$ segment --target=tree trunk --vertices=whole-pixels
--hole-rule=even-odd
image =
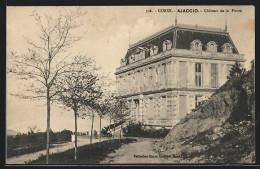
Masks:
[[[100,132],[99,139],[99,143],[101,143],[101,119],[102,119],[100,115]]]
[[[109,129],[109,134],[112,134],[111,133],[111,126],[110,128],[111,124],[111,118],[110,116]],[[110,139],[110,135],[108,137],[108,142]]]
[[[113,143],[114,141],[115,129],[115,120],[113,120],[114,124],[114,127],[113,132],[114,130],[113,135]]]
[[[47,87],[47,129],[46,133],[47,133],[46,150],[46,164],[49,164],[49,153],[50,137],[50,132],[49,134],[50,128],[50,100],[49,91],[49,87]]]
[[[91,148],[92,146],[92,142],[93,130],[94,116],[94,112],[92,110],[92,118],[91,131],[90,142]]]
[[[75,122],[75,134],[74,132],[75,136],[75,158],[73,159],[77,160],[77,112],[78,111],[74,110]]]
[[[122,129],[122,125],[121,123],[120,135],[120,141],[121,143],[121,139]]]

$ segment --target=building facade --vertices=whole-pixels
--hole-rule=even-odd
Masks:
[[[210,97],[213,92],[227,81],[227,77],[231,68],[236,60],[242,64],[245,62],[244,55],[239,54],[228,32],[222,29],[184,25],[179,25],[175,26],[171,26],[130,46],[124,58],[121,60],[120,67],[116,69],[116,76],[118,96],[127,99],[131,112],[131,119],[136,122],[141,122],[146,125],[170,127],[174,125],[194,108]]]

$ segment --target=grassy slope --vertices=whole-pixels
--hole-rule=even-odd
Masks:
[[[254,98],[254,85],[250,71],[248,73],[240,76],[229,81],[224,85],[206,102],[181,120],[161,142],[157,142],[154,146],[154,149],[161,154],[172,154],[177,157],[181,157],[184,163],[250,163],[254,162],[255,139],[254,134],[255,123],[254,122],[255,105]]]

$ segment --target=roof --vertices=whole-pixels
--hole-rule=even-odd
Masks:
[[[180,49],[185,49],[189,50],[190,48],[190,44],[193,40],[197,39],[201,41],[202,43],[202,50],[206,51],[206,44],[211,41],[215,41],[218,46],[216,51],[220,52],[223,50],[221,48],[223,44],[228,43],[232,45],[234,54],[238,54],[238,52],[230,36],[229,37],[229,33],[224,30],[219,28],[203,27],[195,25],[188,25],[180,24],[176,26],[172,25],[146,38],[130,46],[125,56],[126,61],[127,59],[127,65],[129,62],[128,60],[130,55],[131,55],[135,52],[138,47],[144,48],[148,48],[149,49],[151,45],[159,46],[158,47],[158,53],[161,53],[163,51],[162,47],[163,41],[168,40],[172,41],[173,43],[173,48]],[[149,57],[148,51],[145,57]],[[176,43],[173,42],[176,41]]]

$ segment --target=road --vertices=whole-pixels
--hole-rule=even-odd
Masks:
[[[41,154],[45,155],[46,154],[46,150],[42,150],[34,153],[26,154],[9,158],[6,160],[6,164],[25,164],[26,161],[33,160],[37,159]],[[75,143],[73,142],[68,142],[66,143],[53,145],[56,147],[50,148],[50,154],[55,153],[63,152],[70,149],[74,148]],[[80,147],[89,144],[90,142],[89,138],[82,136],[78,136],[78,147]],[[93,139],[93,141],[91,142],[95,143],[99,141],[99,139]],[[105,138],[101,140],[103,141],[107,139]]]
[[[155,152],[153,151],[151,147],[152,139],[138,139],[138,141],[137,142],[124,145],[119,149],[113,153],[110,153],[106,159],[101,162],[101,164],[156,164],[175,163],[175,164],[180,162],[180,159],[176,158],[167,158],[160,156]]]

